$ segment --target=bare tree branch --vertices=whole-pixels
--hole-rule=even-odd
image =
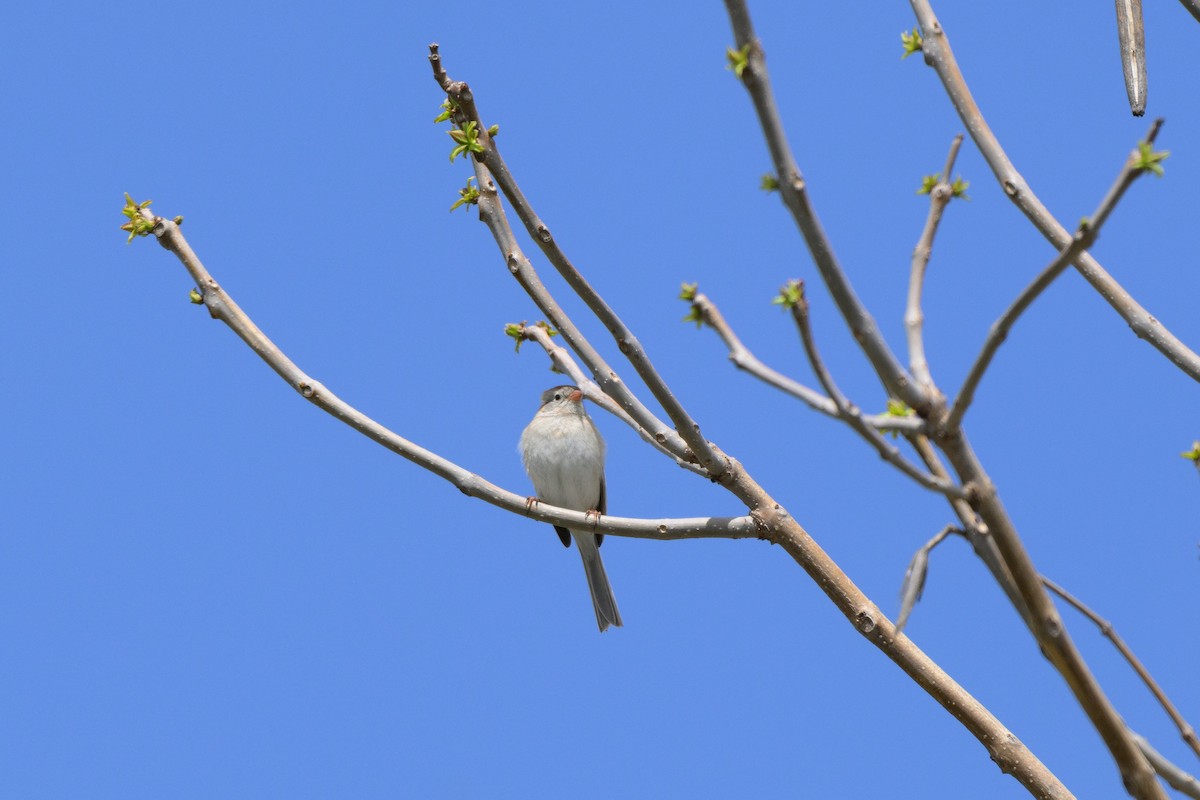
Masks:
[[[1128,730],[1071,640],[1056,609],[1038,580],[1038,573],[994,487],[962,431],[942,429],[936,442],[949,460],[962,484],[976,486],[972,504],[989,530],[1028,612],[1027,622],[1043,652],[1066,681],[1114,757],[1127,790],[1141,800],[1165,798],[1153,772]],[[793,212],[835,301],[886,387],[927,418],[932,400],[901,368],[849,286],[808,203],[804,182],[790,155],[766,74],[761,47],[754,35],[747,10],[742,0],[725,0],[735,33],[741,78],[751,94],[772,155],[784,201]],[[923,28],[927,62],[938,63],[930,54],[930,37],[938,37],[944,61],[953,59],[926,0],[911,0]],[[979,143],[981,118],[967,95],[974,114],[963,114],[965,125]],[[1070,240],[1049,214],[1044,215],[1062,234],[1052,240],[1062,249]],[[946,87],[957,105],[964,101],[955,92],[965,90],[965,86]],[[1019,177],[1013,171],[1008,185],[1016,188]],[[1002,152],[992,136],[992,153]],[[1165,353],[1183,352],[1167,347]],[[1082,253],[1076,263],[1086,263]],[[1200,360],[1195,374],[1200,377]]]
[[[1056,249],[1060,251],[1070,245],[1071,235],[1049,212],[1018,173],[983,117],[957,64],[947,36],[935,16],[929,0],[910,0],[922,31],[924,60],[935,69],[954,107],[1006,194]],[[1200,356],[1191,350],[1136,301],[1090,254],[1083,252],[1076,258],[1075,267],[1130,326],[1135,334],[1148,342],[1193,379],[1200,380]]]
[[[767,366],[746,347],[725,319],[716,304],[703,293],[696,293],[690,302],[700,315],[703,322],[714,330],[725,344],[729,352],[729,358],[737,367],[768,384],[800,400],[813,409],[832,418],[839,418],[839,408],[833,400]],[[903,417],[885,414],[871,415],[862,415],[859,409],[851,407],[852,411],[858,415],[864,424],[881,431],[918,432],[926,426],[924,420],[914,416]]]
[[[659,375],[642,346],[630,330],[576,269],[559,247],[546,224],[537,216],[505,164],[476,107],[473,96],[465,82],[452,80],[443,68],[436,44],[431,44],[429,58],[436,80],[467,120],[476,122],[483,151],[474,160],[490,171],[488,186],[494,180],[509,201],[531,237],[570,286],[608,330],[621,350],[660,404],[695,458],[714,479],[721,479],[727,468],[709,442],[701,435],[698,424],[690,417]],[[594,371],[598,384],[633,416],[640,419],[631,394],[624,385],[615,381],[610,370]],[[481,175],[478,180],[481,190],[485,183]],[[569,340],[573,348],[577,341]],[[591,366],[591,359],[584,357]]]
[[[835,254],[810,202],[805,181],[793,156],[780,120],[768,76],[762,47],[755,34],[744,0],[725,0],[737,48],[746,54],[746,64],[739,74],[751,98],[762,128],[778,181],[781,198],[796,222],[815,263],[841,314],[890,395],[903,401],[922,416],[928,416],[930,398],[905,370],[882,336],[875,321],[857,296]]]
[[[201,300],[214,318],[223,321],[274,370],[306,399],[385,447],[454,484],[466,494],[535,520],[616,535],[656,539],[703,538],[763,538],[781,546],[812,578],[861,635],[874,644],[984,744],[993,760],[1037,797],[1058,800],[1073,797],[1057,778],[983,706],[908,639],[896,636],[886,617],[853,583],[784,508],[777,503],[730,457],[732,479],[724,485],[752,511],[745,517],[648,520],[595,515],[548,506],[501,489],[441,457],[402,438],[357,411],[299,370],[252,322],[204,268],[175,223],[142,209],[139,217],[149,223],[160,244],[179,258],[196,282]]]
[[[935,477],[919,468],[906,458],[875,429],[865,424],[858,410],[839,389],[820,356],[812,336],[807,299],[804,294],[802,281],[796,281],[792,284],[799,287],[799,292],[790,309],[797,326],[806,354],[819,381],[837,407],[839,416],[875,448],[883,459],[926,488],[936,491],[952,499],[962,499],[965,495],[963,488],[955,485],[950,481]]]
[[[1130,107],[1134,116],[1142,116],[1145,111],[1147,95],[1147,72],[1146,68],[1144,26],[1141,0],[1116,0],[1117,25],[1123,73]]]
[[[1183,739],[1196,754],[1200,757],[1200,743],[1195,730],[1181,714],[1143,664],[1126,644],[1109,621],[1101,617],[1085,604],[1050,579],[1042,576],[1042,583],[1094,623],[1104,637],[1108,638],[1138,675],[1158,701],[1179,730]]]
[[[973,399],[975,391],[994,356],[1018,318],[1039,295],[1084,251],[1092,246],[1108,217],[1133,182],[1146,171],[1140,164],[1142,155],[1138,147],[1130,154],[1112,186],[1091,218],[1085,219],[1067,246],[1058,255],[1024,290],[992,326],[979,355],[973,364],[944,423],[947,429],[954,430],[958,428]],[[1148,145],[1153,145],[1163,121],[1160,117],[1153,123],[1144,141]]]
[[[957,134],[953,140],[943,169],[938,180],[930,191],[930,207],[924,229],[912,254],[909,287],[905,317],[911,373],[931,397],[937,397],[937,390],[930,372],[924,348],[923,329],[924,316],[921,301],[925,274],[932,252],[933,242],[944,211],[953,196],[951,173],[963,140],[962,134]]]

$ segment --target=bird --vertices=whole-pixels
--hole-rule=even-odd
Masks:
[[[583,392],[572,384],[549,388],[542,393],[540,407],[520,437],[518,449],[537,496],[529,502],[543,501],[552,505],[585,512],[606,513],[606,491],[604,471],[605,442],[583,406]],[[581,555],[599,629],[602,633],[611,626],[624,626],[599,551],[604,535],[582,530],[569,530],[561,526],[554,527],[564,546],[569,548],[573,538]]]

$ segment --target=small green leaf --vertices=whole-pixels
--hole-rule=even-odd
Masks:
[[[780,289],[780,293],[771,300],[772,304],[780,305],[784,309],[792,309],[804,300],[804,286],[803,281],[794,279],[789,281]]]
[[[484,152],[484,148],[479,139],[479,130],[474,121],[464,122],[463,126],[452,131],[445,132],[459,144],[455,149],[450,151],[450,161],[454,162],[455,158],[467,152]]]
[[[694,322],[698,328],[703,327],[704,321],[704,317],[698,305],[692,305],[689,310],[688,314],[680,320],[686,322]]]
[[[894,398],[889,398],[887,402],[886,413],[888,416],[899,417],[908,417],[914,414],[914,410],[902,401]]]
[[[176,226],[181,226],[184,221],[184,217],[181,215],[175,216],[172,220]]]
[[[451,212],[460,207],[467,209],[469,205],[477,204],[480,194],[478,187],[472,185],[474,178],[473,176],[468,178],[465,188],[459,190],[460,198],[449,209]]]
[[[196,304],[203,304],[203,297],[199,291],[195,287],[189,293],[189,299],[191,303]]]
[[[678,299],[689,302],[693,301],[698,289],[698,283],[691,283],[683,282],[681,285],[681,290]]]
[[[902,60],[917,52],[923,51],[923,39],[918,28],[914,27],[911,32],[901,32],[901,38],[903,49]]]
[[[496,137],[499,132],[499,124],[492,124],[487,130],[490,137]]]
[[[451,152],[449,161],[453,162],[460,155],[466,152],[483,153],[484,149],[482,144],[478,140],[478,130],[475,121],[468,121],[461,128],[447,131],[448,135],[458,144]]]
[[[727,63],[726,68],[733,72],[739,79],[743,77],[744,72],[748,66],[750,49],[751,45],[748,43],[740,49],[727,48]]]
[[[141,214],[142,210],[148,208],[153,201],[147,200],[140,203],[133,200],[128,193],[125,193],[125,204],[121,212],[130,221],[120,226],[120,229],[129,233],[127,244],[131,243],[135,237],[142,237],[152,234],[156,222],[144,218]]]
[[[767,173],[762,176],[760,180],[760,189],[767,192],[779,191],[780,185],[778,180],[774,175]]]
[[[516,339],[515,352],[519,353],[520,348],[522,344],[526,339],[525,331],[527,327],[527,323],[523,322],[521,323],[510,323],[505,325],[505,334]],[[554,337],[559,335],[559,331],[551,327],[546,321],[543,320],[536,323],[535,326],[544,330],[549,337]]]
[[[1200,441],[1195,441],[1194,440],[1192,450],[1180,453],[1180,456],[1191,461],[1200,467]]]
[[[1134,162],[1134,168],[1145,172],[1150,172],[1160,178],[1165,174],[1161,162],[1171,155],[1169,151],[1153,151],[1151,143],[1142,140],[1138,145],[1138,154]]]
[[[433,123],[440,123],[451,119],[458,109],[456,104],[449,98],[445,98],[440,106],[441,110],[437,117],[436,116]]]
[[[968,201],[971,199],[966,195],[966,191],[969,187],[969,182],[965,181],[960,176],[955,179],[951,185],[951,189],[952,197],[962,199]]]
[[[524,323],[509,323],[505,325],[504,331],[506,335],[515,339],[515,352],[519,353],[520,347],[524,340]]]
[[[921,185],[915,193],[919,195],[930,195],[940,180],[940,174],[934,174],[932,175],[926,175],[922,177]]]

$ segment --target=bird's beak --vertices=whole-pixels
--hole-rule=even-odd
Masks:
[[[581,402],[583,398],[583,394],[581,390],[575,389],[568,397],[569,400],[573,402]]]

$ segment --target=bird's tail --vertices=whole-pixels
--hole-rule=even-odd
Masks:
[[[584,564],[585,572],[599,628],[601,633],[611,626],[622,627],[623,623],[607,576],[602,562],[595,536],[590,532],[572,531]]]

